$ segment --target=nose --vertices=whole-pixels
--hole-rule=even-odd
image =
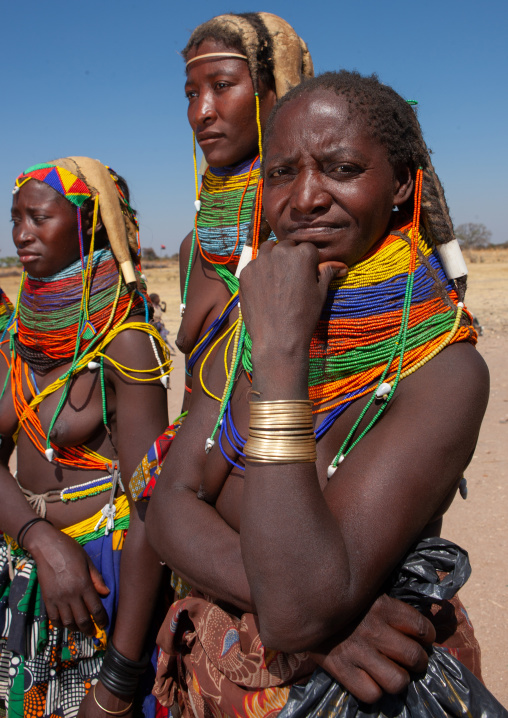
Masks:
[[[291,208],[302,215],[308,215],[318,213],[329,208],[331,203],[331,198],[323,184],[321,174],[317,171],[308,169],[300,171],[292,183]]]
[[[216,112],[213,93],[210,91],[204,90],[199,93],[199,95],[189,109],[189,113],[192,113],[192,117],[189,117],[190,123],[195,129],[210,124],[216,117]]]
[[[21,247],[26,245],[33,241],[34,237],[32,232],[26,221],[22,220],[21,221],[13,225],[12,233],[14,242],[17,247]]]

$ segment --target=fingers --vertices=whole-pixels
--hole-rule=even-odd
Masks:
[[[372,654],[370,662],[362,667],[351,667],[341,682],[356,698],[366,703],[373,703],[380,699],[383,694],[397,695],[403,692],[410,683],[410,675],[401,667],[379,654]]]
[[[93,585],[95,589],[99,595],[106,596],[110,594],[110,590],[105,583],[102,576],[93,563],[89,557],[87,557],[90,575]]]
[[[90,615],[94,615],[94,620],[100,627],[104,627],[107,623],[107,615],[99,599],[98,598],[102,611],[91,611],[82,599],[78,597],[70,604],[64,604],[59,606],[53,605],[47,607],[48,617],[55,628],[62,628],[71,631],[79,631],[88,636],[93,637],[96,633],[96,628]],[[102,613],[104,614],[106,623],[100,625],[97,619],[96,615],[103,619]]]
[[[395,630],[391,631],[387,630],[384,637],[381,657],[385,656],[389,663],[393,666],[395,661],[399,669],[413,673],[420,673],[426,670],[428,662],[428,655],[425,649],[415,640]],[[387,692],[393,692],[386,688]]]
[[[383,691],[375,681],[363,670],[357,667],[352,667],[349,673],[346,675],[345,680],[340,681],[341,685],[357,699],[362,702],[369,704],[375,703],[376,701],[380,700],[383,695]]]
[[[395,629],[418,640],[422,645],[430,645],[435,641],[436,635],[435,629],[432,623],[416,609],[409,605],[403,602],[385,595],[378,599],[382,605],[382,610],[386,621]]]
[[[343,263],[336,261],[326,261],[328,262],[323,262],[318,265],[318,281],[320,285],[323,284],[326,289],[332,280],[339,277],[345,277],[348,272],[348,267]]]
[[[82,596],[89,616],[91,616],[99,628],[105,628],[108,624],[108,615],[99,597],[95,591],[89,591]],[[94,629],[93,634],[95,633],[95,627]]]

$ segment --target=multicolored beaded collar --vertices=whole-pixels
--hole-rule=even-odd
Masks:
[[[421,185],[421,170],[417,177],[415,218],[411,224],[381,240],[358,264],[351,268],[346,278],[331,283],[321,319],[316,328],[310,348],[309,396],[314,401],[314,414],[326,412],[327,416],[316,431],[316,439],[321,438],[343,412],[358,398],[370,394],[370,398],[330,466],[329,475],[379,419],[401,380],[415,371],[450,344],[462,341],[476,342],[477,337],[470,316],[459,301],[454,285],[446,278],[438,253],[419,232],[419,192]],[[223,444],[228,443],[239,456],[243,456],[244,439],[235,428],[229,404],[235,376],[241,364],[248,373],[252,373],[250,337],[246,333],[241,317],[228,328],[222,331],[238,296],[234,296],[201,344],[211,347],[201,365],[200,376],[203,390],[221,403],[221,407],[215,427],[206,445],[207,452],[213,447],[215,433],[220,430],[219,441],[220,449],[228,461],[242,468],[228,457]],[[203,366],[215,345],[224,342],[226,354],[233,341],[233,355],[227,383],[222,397],[214,396],[205,386],[203,380]],[[375,418],[352,440],[368,408],[376,401],[381,402]],[[461,325],[462,316],[468,316],[467,325]]]

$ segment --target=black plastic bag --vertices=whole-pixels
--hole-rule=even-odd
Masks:
[[[396,696],[386,695],[373,705],[361,703],[322,669],[318,668],[306,685],[292,685],[287,703],[277,718],[391,718],[508,718],[508,712],[476,677],[457,659],[442,648],[435,647],[430,650],[427,673],[412,680],[404,693]],[[442,538],[431,538],[422,540],[407,557],[396,573],[389,594],[420,609],[438,600],[449,600],[467,580],[471,571],[467,553],[456,545]],[[440,580],[437,571],[447,572],[447,576]]]

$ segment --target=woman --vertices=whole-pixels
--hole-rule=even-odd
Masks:
[[[1,552],[1,624],[0,691],[10,716],[73,716],[140,715],[142,696],[135,690],[149,663],[150,631],[162,566],[146,541],[142,508],[131,510],[132,498],[123,492],[122,477],[127,480],[153,439],[167,423],[166,392],[169,359],[164,343],[150,323],[149,302],[139,274],[137,224],[125,182],[101,162],[82,157],[70,157],[29,168],[17,178],[12,203],[13,238],[24,271],[15,311],[10,323],[10,344],[2,344],[0,433],[17,441],[17,478],[12,477],[5,462],[0,473],[3,501],[0,510],[0,523],[9,547]],[[147,698],[145,715],[156,706]]]
[[[184,709],[206,716],[218,710],[231,716],[285,711],[292,716],[299,698],[289,686],[308,678],[318,663],[335,676],[333,656],[322,649],[349,632],[380,592],[406,583],[398,567],[416,543],[429,573],[428,595],[439,599],[428,616],[452,616],[439,637],[478,674],[479,663],[464,625],[460,604],[448,601],[467,572],[465,556],[438,538],[443,514],[453,499],[473,451],[488,397],[488,371],[474,347],[476,336],[462,303],[463,281],[444,199],[412,108],[390,88],[373,79],[342,71],[309,81],[289,93],[277,106],[267,126],[264,149],[264,210],[279,244],[266,243],[240,277],[241,316],[224,321],[225,333],[202,368],[203,390],[195,393],[189,416],[173,447],[171,467],[165,469],[150,508],[149,536],[165,559],[200,592],[174,604],[157,639],[164,650],[155,691],[170,705],[177,697]],[[455,661],[455,673],[465,672],[472,706],[482,684]],[[447,277],[432,238],[448,246]],[[451,574],[441,586],[435,566]],[[435,561],[436,552],[455,556],[451,561]],[[333,704],[334,715],[345,703],[343,693]],[[457,704],[457,693],[440,699]],[[418,591],[397,594],[421,599]]]
[[[187,75],[185,90],[189,101],[188,118],[193,131],[196,190],[196,214],[194,230],[185,239],[180,250],[180,268],[182,299],[182,321],[177,340],[178,347],[186,354],[190,354],[205,330],[216,318],[230,297],[230,276],[235,272],[244,246],[250,233],[252,244],[252,224],[260,174],[261,131],[275,102],[305,77],[313,75],[312,61],[305,43],[283,19],[269,13],[243,13],[217,16],[197,27],[193,32],[183,52]],[[197,139],[207,165],[200,190],[198,184],[195,143]],[[200,356],[200,348],[190,358],[189,371],[193,369]]]

